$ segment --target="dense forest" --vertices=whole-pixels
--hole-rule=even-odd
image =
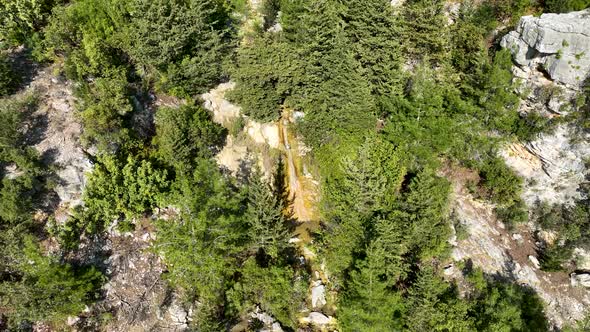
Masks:
[[[457,263],[463,275],[460,285],[443,274],[451,256],[450,238],[456,233],[451,207],[453,184],[442,170],[457,166],[478,174],[470,189],[479,200],[493,204],[498,219],[510,230],[531,221],[558,233],[561,240],[538,250],[542,271],[563,271],[575,248],[590,241],[590,208],[584,199],[572,205],[542,205],[529,209],[521,197],[523,181],[497,154],[506,142],[530,141],[564,121],[584,122],[590,108],[590,89],[581,92],[575,107],[581,117],[558,119],[517,112],[521,101],[510,52],[499,47],[499,40],[518,23],[521,16],[575,11],[590,7],[589,0],[511,0],[461,1],[456,19],[449,25],[445,0],[408,0],[394,7],[389,0],[118,0],[0,0],[0,247],[0,330],[30,331],[41,322],[53,330],[106,330],[110,312],[87,317],[74,328],[65,322],[101,302],[110,276],[103,263],[109,251],[87,255],[89,244],[106,240],[113,229],[123,234],[147,226],[154,237],[147,251],[158,256],[166,267],[160,277],[192,312],[187,328],[196,331],[259,331],[264,324],[249,315],[260,310],[273,317],[284,331],[307,331],[300,321],[309,306],[308,287],[320,263],[328,293],[324,313],[332,318],[328,331],[551,331],[542,299],[531,288],[504,277],[491,275],[468,261]],[[215,158],[232,135],[242,130],[243,122],[222,127],[203,104],[202,94],[229,80],[236,85],[227,95],[250,122],[279,123],[292,113],[302,114],[289,130],[311,151],[305,158],[321,189],[317,205],[319,227],[311,231],[303,245],[296,240],[300,226],[292,212],[285,155],[268,152],[274,164],[264,171],[255,162],[245,174],[235,176],[219,167]],[[84,128],[80,140],[92,163],[81,198],[83,203],[72,208],[66,221],[39,217],[39,211],[52,211],[48,203],[59,180],[54,166],[33,148],[31,116],[40,105],[40,96],[28,90],[32,68],[49,67],[74,90],[76,119]],[[154,99],[175,99],[176,105],[156,104]],[[583,322],[563,329],[586,331]],[[144,112],[153,112],[146,122],[137,120]],[[302,253],[308,249],[314,252],[315,263]],[[159,211],[174,211],[164,218]]]

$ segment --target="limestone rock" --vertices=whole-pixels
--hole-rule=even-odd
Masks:
[[[258,144],[266,144],[273,148],[279,148],[280,144],[280,138],[278,125],[274,123],[266,123],[262,124],[254,121],[249,121],[245,128],[245,130],[252,139]]]
[[[306,317],[302,318],[302,323],[311,325],[319,328],[323,328],[331,324],[332,319],[329,317],[320,312],[312,312]]]
[[[587,173],[585,160],[590,154],[590,136],[583,134],[586,139],[572,140],[571,134],[575,129],[568,125],[564,124],[557,127],[554,132],[541,135],[538,139],[524,144],[516,143],[503,149],[500,154],[505,160],[507,164],[526,180],[523,197],[530,207],[538,201],[542,201],[554,204],[570,203],[574,200],[582,198],[581,193],[578,189],[580,184],[584,182]]]
[[[576,269],[581,270],[590,271],[590,252],[584,249],[580,248],[575,248],[574,251],[574,255],[576,267]]]
[[[527,16],[521,18],[516,30],[511,32],[502,39],[501,46],[511,51],[517,64],[522,67],[527,67],[535,69],[541,65],[553,80],[570,86],[579,87],[590,72],[590,10],[563,14],[544,14],[539,17]]]
[[[311,292],[312,308],[317,309],[321,308],[326,304],[325,291],[325,287],[322,283],[322,282],[318,280],[318,281],[314,282],[313,285]]]
[[[540,269],[540,263],[536,257],[532,255],[529,255],[528,258],[535,268],[536,269]]]
[[[256,319],[264,324],[263,328],[258,331],[260,332],[284,332],[281,326],[272,316],[265,312],[262,312],[258,306],[255,312],[250,313],[250,318]]]
[[[391,0],[391,6],[396,7],[400,7],[404,4],[406,0]]]
[[[572,286],[581,286],[586,288],[590,288],[590,273],[572,273],[570,277]]]
[[[206,93],[201,96],[204,101],[203,105],[205,108],[213,113],[213,120],[217,123],[224,125],[231,123],[234,119],[239,117],[241,113],[241,110],[239,106],[233,104],[226,99],[226,93],[235,87],[234,81],[221,84],[207,93]]]
[[[184,330],[188,328],[188,311],[181,306],[176,300],[169,306],[167,314],[169,315],[171,323],[181,330]]]
[[[494,205],[474,199],[467,189],[465,184],[460,184],[455,178],[453,189],[453,214],[458,222],[465,226],[468,231],[468,236],[458,241],[452,252],[453,259],[458,262],[469,261],[489,275],[498,275],[510,278],[517,283],[534,289],[545,303],[545,312],[551,324],[559,328],[585,316],[585,306],[587,293],[575,288],[570,285],[569,275],[561,272],[551,273],[538,269],[535,255],[538,247],[524,235],[519,242],[505,229],[500,228],[494,212]],[[462,274],[449,267],[444,272],[447,278],[460,279]],[[464,182],[464,173],[459,173]],[[572,278],[572,283],[578,280]]]
[[[59,198],[59,202],[62,206],[71,207],[81,204],[82,192],[86,182],[86,173],[92,169],[91,163],[85,153],[80,140],[82,132],[82,127],[75,114],[74,107],[74,98],[70,84],[59,79],[55,79],[51,68],[46,68],[38,73],[31,84],[31,89],[37,92],[40,96],[40,106],[32,116],[34,120],[31,130],[34,136],[38,136],[40,139],[31,138],[34,142],[34,147],[42,157],[44,162],[56,166],[56,174],[59,178],[54,189]]]

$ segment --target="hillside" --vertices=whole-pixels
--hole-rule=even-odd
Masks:
[[[587,331],[590,327],[590,121],[590,1],[581,0],[0,0],[0,247],[0,331],[377,331]]]

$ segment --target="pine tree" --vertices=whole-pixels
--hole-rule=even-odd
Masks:
[[[343,157],[340,176],[327,182],[326,187],[327,212],[329,220],[328,226],[330,235],[327,242],[328,259],[333,273],[340,273],[349,267],[356,252],[362,251],[368,241],[367,237],[372,231],[375,218],[386,215],[392,210],[405,174],[405,169],[400,160],[398,151],[389,143],[384,141],[377,137],[373,136],[366,140],[354,155]]]
[[[401,94],[403,76],[401,68],[402,61],[401,46],[401,27],[395,16],[395,12],[389,0],[372,0],[364,1],[346,0],[342,2],[348,7],[344,13],[345,29],[346,35],[350,40],[355,57],[363,69],[362,76],[371,83],[371,89],[375,95]]]
[[[77,315],[83,310],[85,305],[98,297],[98,291],[104,279],[101,273],[93,267],[85,267],[77,268],[67,263],[63,264],[59,263],[57,257],[45,256],[31,236],[25,236],[23,251],[16,259],[16,264],[12,277],[4,278],[0,284],[0,302],[7,310],[10,322],[15,328],[22,322],[48,321],[53,322],[58,322],[70,315]]]
[[[297,25],[286,30],[285,37],[292,46],[288,65],[289,72],[284,81],[291,89],[290,94],[284,102],[288,107],[305,112],[305,117],[301,123],[300,128],[307,142],[314,147],[346,137],[348,140],[362,136],[374,126],[376,106],[371,94],[369,82],[362,77],[359,63],[355,60],[349,39],[345,36],[343,15],[346,8],[337,1],[329,0],[307,1]]]
[[[261,122],[276,121],[280,116],[281,107],[285,96],[285,91],[280,91],[283,73],[281,67],[286,56],[287,44],[283,43],[269,35],[254,37],[252,41],[244,45],[238,50],[236,67],[232,71],[232,79],[236,81],[236,88],[230,92],[230,98],[238,103],[242,108],[245,114]]]
[[[248,187],[248,202],[245,214],[245,220],[248,226],[248,232],[252,250],[256,252],[262,253],[274,259],[278,258],[279,254],[289,246],[289,240],[292,235],[284,213],[285,209],[284,203],[281,198],[262,177],[260,171],[253,171],[249,178]]]
[[[398,210],[394,212],[391,218],[396,218],[398,223],[408,228],[408,238],[411,242],[407,244],[411,249],[415,257],[422,258],[433,257],[442,254],[447,247],[447,240],[450,235],[450,226],[448,220],[448,208],[450,189],[450,184],[446,179],[436,176],[430,170],[425,170],[417,175],[410,185],[408,193],[401,199]]]
[[[399,294],[390,290],[386,281],[383,281],[382,274],[383,262],[381,261],[382,253],[369,248],[366,253],[367,259],[360,261],[357,265],[357,270],[353,271],[350,276],[350,281],[349,290],[344,294],[338,317],[344,329],[348,331],[369,331],[373,332],[384,331],[397,331],[402,330],[404,322],[402,318],[405,310],[403,300]]]
[[[135,0],[130,4],[130,11],[131,21],[127,28],[125,38],[128,44],[126,49],[134,60],[144,66],[153,67],[160,71],[162,77],[160,84],[163,88],[178,95],[201,93],[222,77],[222,64],[227,52],[225,22],[228,18],[217,0],[191,0],[157,1]]]
[[[437,66],[447,61],[449,46],[447,20],[444,14],[444,0],[408,0],[403,8],[400,16],[403,26],[403,44],[405,53],[410,57],[418,59],[428,59]]]

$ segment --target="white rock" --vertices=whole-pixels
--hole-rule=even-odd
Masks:
[[[535,268],[536,269],[540,269],[540,263],[536,257],[531,255],[529,255],[528,258],[531,262]]]
[[[68,316],[67,319],[66,324],[69,326],[73,326],[80,321],[80,318],[77,316]]]
[[[329,324],[330,324],[331,320],[329,317],[319,312],[311,312],[308,316],[302,319],[303,322],[318,327],[324,327]]]
[[[576,264],[576,268],[579,270],[590,270],[590,252],[581,248],[575,248],[574,251],[574,255]]]
[[[575,87],[579,87],[590,72],[590,15],[590,10],[561,14],[544,14],[539,17],[528,16],[522,17],[516,30],[509,33],[501,40],[501,46],[509,49],[512,53],[516,62],[521,66],[536,67],[540,65],[544,67],[553,80]]]
[[[271,331],[274,332],[283,332],[283,330],[281,326],[278,322],[276,322],[272,324],[272,328]]]
[[[524,145],[516,143],[506,147],[500,153],[508,165],[519,175],[527,180],[522,197],[529,206],[533,206],[538,200],[554,204],[569,203],[576,199],[582,198],[581,193],[578,189],[580,184],[585,181],[586,173],[585,159],[590,155],[590,138],[587,134],[584,139],[573,141],[571,135],[574,129],[564,124],[559,126],[551,133],[544,134],[537,139]]]
[[[590,288],[590,274],[588,273],[581,273],[579,274],[573,273],[570,275],[570,279],[572,286],[580,286],[588,288]]]
[[[325,290],[325,286],[320,282],[320,283],[313,287],[311,291],[311,293],[312,307],[315,309],[319,309],[326,305]]]
[[[241,115],[241,109],[240,107],[229,102],[225,97],[226,93],[235,87],[235,82],[229,82],[221,84],[207,93],[206,93],[201,96],[204,101],[203,105],[205,108],[213,113],[213,120],[221,125],[229,123]]]
[[[391,0],[391,6],[396,7],[400,7],[407,1],[405,0]]]
[[[452,263],[451,265],[445,267],[443,271],[444,275],[449,276],[453,275],[455,271],[455,267]]]

